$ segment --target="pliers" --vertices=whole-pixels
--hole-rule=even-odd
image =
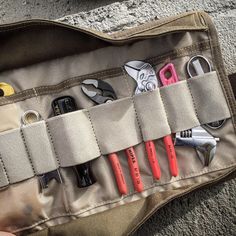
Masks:
[[[136,82],[137,86],[134,94],[138,94],[143,92],[152,91],[157,88],[161,86],[160,82],[157,78],[156,73],[153,68],[150,64],[142,61],[131,61],[127,63],[126,63],[124,67],[124,68],[131,78],[132,77]],[[161,176],[161,172],[160,167],[158,163],[156,151],[155,147],[154,142],[150,140],[145,142],[145,145],[148,158],[152,171],[154,178],[159,179],[160,179]],[[174,146],[171,135],[168,135],[163,138],[169,161],[170,169],[172,176],[178,176],[178,172],[177,161]]]
[[[97,104],[109,103],[117,99],[117,97],[111,85],[108,84],[108,83],[101,80],[89,79],[82,81],[82,90],[91,100]],[[126,148],[125,152],[128,158],[128,163],[130,171],[135,190],[139,192],[143,192],[143,184],[141,180],[141,177],[137,159],[135,152],[133,147],[131,147],[127,149]],[[127,194],[127,187],[124,176],[118,157],[116,153],[112,153],[108,155],[115,176],[118,187],[119,190],[121,194]],[[91,85],[96,88],[100,90],[100,94],[97,92],[89,90],[84,86],[86,85]]]

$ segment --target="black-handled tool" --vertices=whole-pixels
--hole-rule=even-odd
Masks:
[[[91,169],[90,162],[86,162],[88,163],[81,164],[73,167],[74,171],[75,171],[78,183],[78,187],[81,188],[87,187],[95,183],[96,181],[93,174]],[[55,99],[52,103],[52,108],[55,116],[71,112],[78,110],[77,107],[76,103],[73,97],[69,96],[65,96]]]

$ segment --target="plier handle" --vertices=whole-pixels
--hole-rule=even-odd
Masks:
[[[117,99],[117,97],[112,87],[112,86],[105,82],[100,80],[89,79],[84,81],[83,80],[82,90],[89,98],[97,104],[107,103]],[[128,159],[128,163],[131,176],[134,186],[135,190],[139,192],[143,192],[143,185],[136,155],[133,147],[130,147],[125,150],[126,155]],[[116,180],[119,190],[121,194],[127,194],[127,187],[124,176],[118,157],[116,153],[113,153],[108,155]],[[84,86],[87,85],[91,85],[97,89],[101,91],[100,92],[99,94],[98,91],[93,91],[89,90]]]

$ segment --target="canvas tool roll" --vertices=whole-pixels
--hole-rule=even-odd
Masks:
[[[109,35],[52,21],[33,20],[0,26],[0,82],[13,87],[11,96],[0,96],[0,230],[22,235],[126,235],[131,233],[159,208],[169,201],[206,185],[217,182],[235,171],[236,165],[236,104],[231,85],[225,72],[216,31],[210,17],[205,12],[190,12],[145,24],[135,28]],[[178,132],[195,128],[200,126],[204,127],[212,136],[218,138],[215,155],[209,165],[203,165],[194,147],[184,146],[175,146],[179,172],[177,177],[171,176],[162,137],[172,134],[173,139]],[[136,84],[124,70],[125,62],[138,60],[150,63],[157,73],[165,65],[170,62],[174,64],[179,80],[176,84],[160,87],[152,91],[135,95]],[[101,80],[111,85],[118,97],[115,101],[95,106],[94,102],[84,95],[81,89],[83,81],[88,79]],[[134,147],[138,160],[144,190],[139,193],[134,190],[124,149]],[[117,154],[127,183],[128,193],[123,195],[119,193],[108,157],[112,152]],[[198,54],[208,59],[212,71],[189,78],[186,68],[189,59]],[[79,188],[73,167],[89,162],[96,182],[85,188]],[[77,110],[66,114],[54,116],[51,104],[57,97],[72,96],[77,104]],[[162,177],[158,180],[154,179],[147,157],[144,142],[154,140]],[[25,111],[37,111],[40,119],[23,125],[22,118]],[[42,179],[49,173],[59,174],[61,179],[49,178],[47,187],[42,188]],[[213,129],[205,125],[220,120],[226,120],[220,128]]]

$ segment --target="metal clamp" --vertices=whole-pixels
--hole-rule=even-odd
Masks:
[[[198,75],[202,75],[204,74],[212,71],[212,68],[210,63],[208,59],[205,57],[201,55],[197,55],[192,57],[191,57],[187,64],[187,72],[188,74],[191,78]],[[202,65],[204,62],[205,64],[208,69],[206,72],[202,69],[204,68]],[[194,69],[195,73],[194,75],[192,72],[192,67]]]

